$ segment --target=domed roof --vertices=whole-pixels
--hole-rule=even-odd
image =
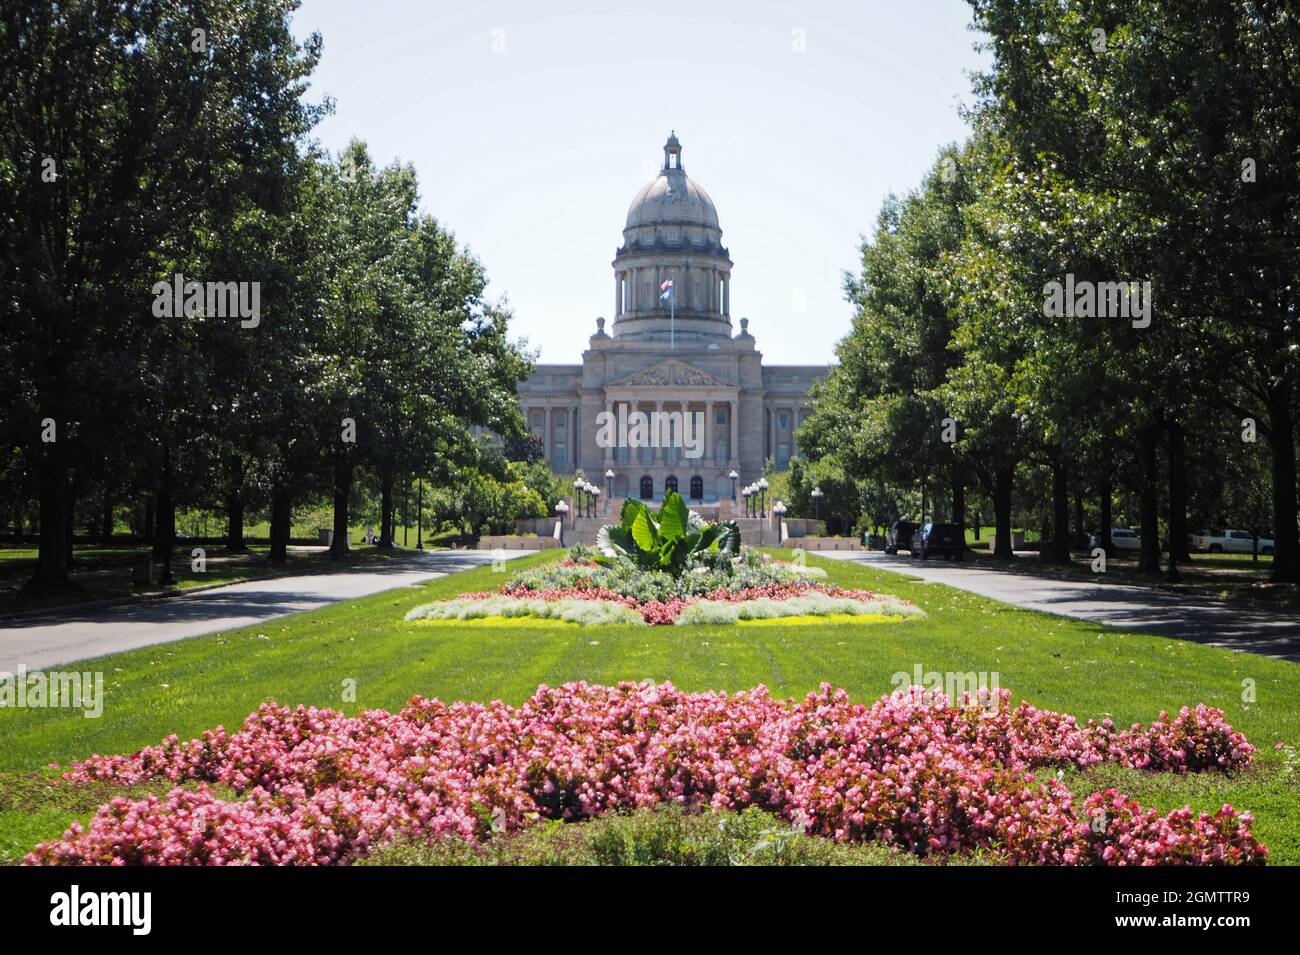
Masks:
[[[664,147],[665,161],[660,173],[640,190],[632,202],[627,215],[626,228],[659,224],[686,224],[720,228],[715,205],[705,190],[686,174],[680,160],[681,148],[674,132]]]

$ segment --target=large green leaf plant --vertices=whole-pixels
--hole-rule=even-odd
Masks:
[[[619,524],[604,525],[597,534],[597,547],[605,558],[630,560],[643,569],[664,571],[679,576],[696,561],[711,553],[733,558],[740,554],[740,531],[735,521],[708,522],[689,509],[678,492],[669,492],[657,513],[640,500],[629,498],[623,503]]]

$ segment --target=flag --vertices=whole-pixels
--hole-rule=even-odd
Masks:
[[[673,279],[666,279],[661,284],[661,293],[659,297],[660,302],[666,301],[671,297],[673,285]]]

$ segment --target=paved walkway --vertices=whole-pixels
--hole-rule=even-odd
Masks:
[[[1286,608],[1243,607],[1213,598],[1171,593],[1136,585],[1048,579],[1029,574],[993,570],[939,560],[924,561],[876,552],[831,552],[816,555],[852,561],[882,570],[912,575],[1016,606],[1131,630],[1151,633],[1300,662],[1300,614]]]
[[[409,586],[491,562],[493,551],[439,551],[420,556],[332,573],[320,573],[250,581],[176,597],[106,609],[0,621],[0,673],[15,672],[20,664],[31,670],[248,625],[395,588]],[[506,560],[525,555],[529,551],[499,552]]]

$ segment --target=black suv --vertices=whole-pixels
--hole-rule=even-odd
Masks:
[[[918,526],[915,522],[900,520],[893,523],[888,530],[886,536],[884,550],[885,554],[897,554],[900,549],[911,550],[913,538]]]
[[[954,523],[931,523],[927,522],[915,530],[911,546],[911,554],[913,558],[925,559],[934,554],[961,560],[964,549],[963,531]]]

